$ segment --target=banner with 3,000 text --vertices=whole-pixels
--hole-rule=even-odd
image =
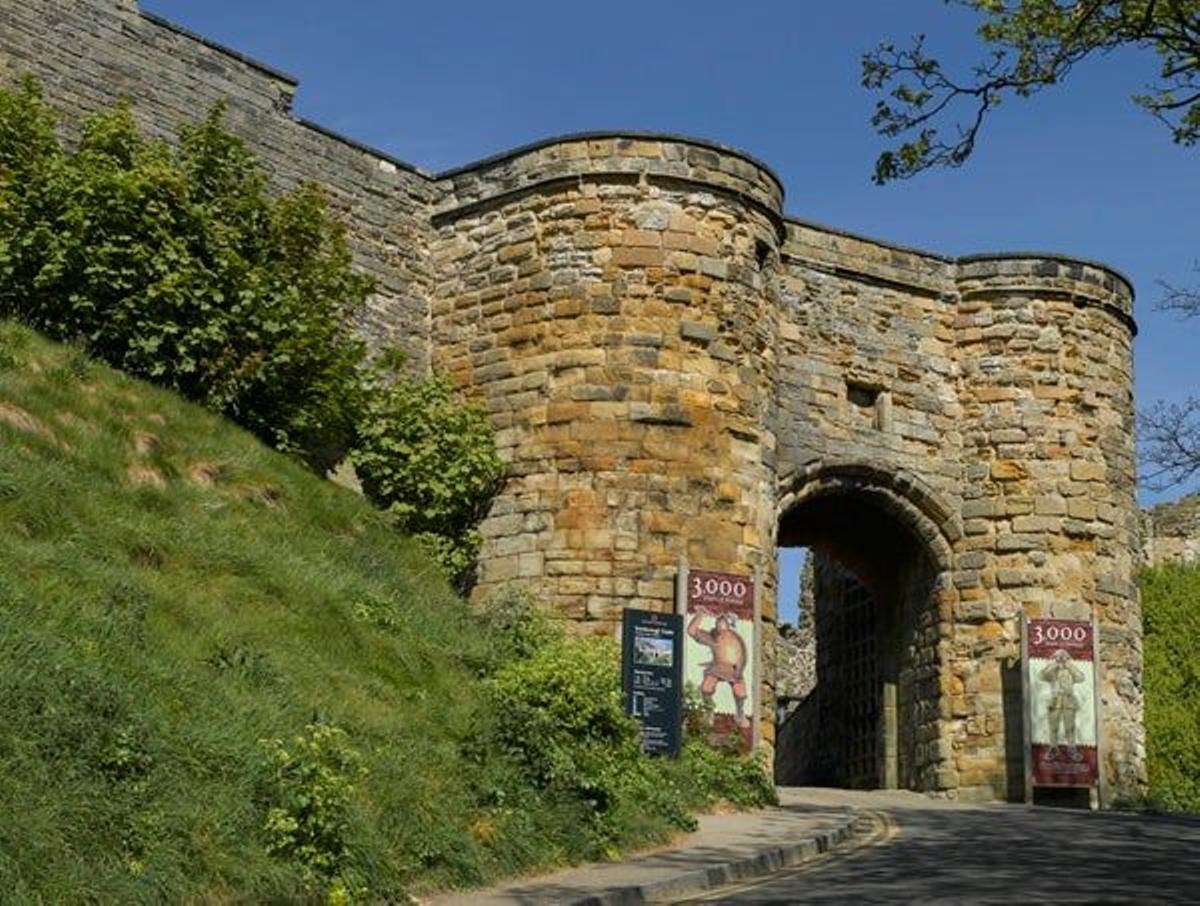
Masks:
[[[757,642],[754,614],[754,582],[751,578],[734,574],[692,569],[687,576],[685,617],[686,621],[685,678],[713,708],[712,736],[719,741],[738,738],[742,752],[749,752],[753,746],[753,731],[757,694],[754,654]]]
[[[1090,622],[1054,619],[1034,619],[1026,623],[1026,648],[1025,683],[1028,690],[1030,763],[1033,786],[1090,787],[1098,783],[1097,728],[1093,626]]]

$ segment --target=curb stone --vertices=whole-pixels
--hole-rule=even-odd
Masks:
[[[695,895],[733,883],[763,877],[777,871],[810,861],[853,837],[868,832],[875,824],[869,815],[851,813],[843,825],[813,835],[800,842],[762,850],[751,856],[687,872],[666,880],[617,888],[569,901],[569,906],[639,906],[646,903],[667,902]]]

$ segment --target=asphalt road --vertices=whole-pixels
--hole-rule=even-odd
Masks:
[[[868,806],[876,825],[874,832],[813,862],[757,881],[712,891],[689,902],[700,903],[1049,903],[1200,903],[1200,818],[1163,817],[1014,806],[961,807],[938,803]]]

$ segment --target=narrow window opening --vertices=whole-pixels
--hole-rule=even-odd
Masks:
[[[765,241],[758,239],[755,244],[756,259],[759,269],[764,268],[769,260],[771,251],[770,245]]]
[[[846,381],[846,400],[855,409],[861,411],[875,429],[882,431],[892,431],[892,401],[890,392],[884,390],[879,386],[851,380]]]
[[[853,381],[847,381],[846,390],[847,399],[852,405],[864,409],[873,409],[880,394],[880,388]]]

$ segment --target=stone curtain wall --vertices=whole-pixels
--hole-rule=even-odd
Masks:
[[[377,291],[361,321],[364,334],[375,343],[399,343],[418,372],[427,365],[427,294],[432,277],[427,256],[428,207],[434,198],[432,180],[406,164],[325,131],[289,114],[297,83],[287,75],[201,39],[158,18],[140,12],[134,0],[3,0],[0,4],[0,79],[10,84],[27,72],[39,77],[49,102],[64,114],[69,135],[85,117],[127,98],[140,125],[150,132],[170,139],[178,123],[202,117],[219,100],[228,104],[227,125],[246,138],[278,187],[287,190],[305,181],[323,184],[348,227],[357,266],[377,280]]]
[[[1156,566],[1168,563],[1193,564],[1200,563],[1200,494],[1192,494],[1176,501],[1157,505],[1145,511],[1143,531],[1143,562],[1147,565]]]
[[[0,2],[0,79],[33,71],[74,128],[81,116],[128,97],[140,122],[164,137],[219,99],[281,189],[312,179],[324,184],[350,227],[357,264],[380,282],[362,328],[374,341],[401,341],[418,372],[433,363],[489,408],[512,476],[485,523],[479,596],[512,579],[527,582],[583,631],[612,632],[624,606],[669,609],[676,563],[756,574],[762,579],[765,681],[762,738],[772,744],[776,535],[791,513],[810,512],[809,532],[827,531],[842,504],[893,526],[882,534],[933,570],[927,587],[904,589],[898,709],[917,715],[905,727],[913,785],[982,796],[1004,795],[1020,756],[1011,680],[1020,615],[1097,616],[1100,622],[1107,770],[1118,791],[1135,793],[1143,778],[1139,613],[1133,575],[1138,526],[1133,494],[1130,288],[1110,270],[1057,257],[1018,255],[956,260],[860,238],[783,217],[783,188],[767,168],[743,153],[698,141],[662,136],[597,134],[550,140],[435,177],[292,116],[293,79],[141,12],[133,0]],[[855,567],[872,570],[872,550],[860,540]],[[890,573],[903,583],[913,564],[893,563]],[[852,554],[854,525],[841,539]]]

